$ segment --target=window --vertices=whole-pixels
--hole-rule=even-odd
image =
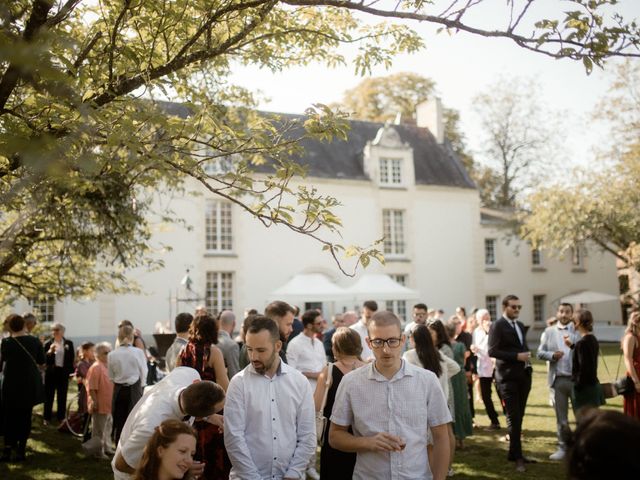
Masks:
[[[226,202],[215,200],[209,200],[206,205],[205,220],[205,232],[206,250],[216,252],[227,252],[231,251],[233,246],[232,225],[232,205]]]
[[[394,255],[399,256],[405,254],[404,231],[404,211],[400,210],[391,210],[385,209],[383,212],[383,230],[384,240],[383,245],[384,253],[388,255]]]
[[[215,315],[223,310],[233,310],[233,272],[207,272],[206,283],[206,290],[205,297],[207,310]]]
[[[233,158],[237,155],[222,155],[220,151],[215,151],[207,147],[204,151],[204,155],[209,159],[203,162],[203,168],[205,173],[212,176],[221,175],[233,171]]]
[[[485,264],[486,267],[495,267],[497,263],[496,260],[496,239],[485,239],[484,242]]]
[[[402,159],[380,158],[380,184],[387,185],[402,185]]]
[[[531,250],[531,258],[532,264],[534,267],[538,266],[536,267],[542,266],[542,254],[540,250],[541,249],[535,248]]]
[[[489,311],[492,320],[496,320],[498,317],[498,307],[499,297],[491,295],[485,297],[485,308]]]
[[[584,252],[582,246],[576,246],[571,249],[572,254],[571,261],[572,261],[572,265],[574,269],[584,269]]]
[[[386,309],[395,313],[402,322],[407,322],[407,309],[406,300],[393,300],[391,301],[386,301]],[[395,281],[404,286],[408,285],[407,284],[407,275],[403,274],[393,274],[389,276]]]
[[[545,305],[546,301],[546,295],[533,295],[534,319],[534,324],[544,324],[546,319]]]
[[[54,322],[55,318],[54,313],[55,297],[51,296],[44,296],[33,299],[29,302],[34,313],[40,322]]]

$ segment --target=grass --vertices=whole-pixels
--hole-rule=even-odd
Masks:
[[[28,444],[28,461],[20,464],[0,464],[0,477],[15,480],[37,479],[58,480],[74,479],[91,480],[112,478],[109,462],[84,457],[80,447],[80,440],[68,434],[58,433],[55,428],[42,426],[40,406],[34,416],[34,428]],[[555,415],[549,403],[549,391],[546,384],[546,367],[544,362],[536,361],[534,365],[533,387],[529,399],[524,422],[523,449],[526,455],[537,459],[539,463],[528,466],[526,473],[516,475],[523,479],[560,479],[565,477],[562,463],[548,460],[548,456],[556,450]],[[465,449],[457,452],[454,464],[455,479],[496,479],[515,477],[514,465],[506,460],[508,444],[499,441],[499,437],[505,434],[505,429],[499,432],[484,430],[490,423],[480,403],[476,403],[476,420],[479,426],[472,437],[465,439]],[[620,350],[618,345],[604,345],[603,352],[610,371],[614,376]],[[623,400],[621,396],[607,400],[606,408],[621,410]],[[599,377],[602,382],[613,380],[606,372],[601,360],[599,368]],[[506,425],[505,418],[501,416],[502,425]]]

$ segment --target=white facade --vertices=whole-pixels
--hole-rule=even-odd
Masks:
[[[617,294],[616,264],[611,256],[591,249],[580,270],[571,267],[570,258],[560,261],[543,257],[541,266],[531,266],[531,253],[523,242],[504,243],[504,233],[493,224],[482,224],[478,192],[472,188],[419,184],[415,181],[413,149],[399,138],[394,126],[386,126],[364,147],[364,171],[370,179],[307,178],[303,182],[314,185],[321,193],[338,198],[343,205],[335,209],[344,226],[342,244],[368,245],[386,235],[387,262],[384,266],[373,262],[367,271],[386,273],[420,293],[417,299],[432,308],[442,308],[448,317],[460,305],[470,308],[484,306],[487,296],[496,296],[498,303],[506,293],[516,293],[524,304],[522,320],[533,325],[534,295],[545,295],[544,319],[553,314],[555,298],[577,290],[587,289]],[[91,338],[114,335],[119,321],[129,319],[146,335],[153,333],[156,323],[171,324],[179,311],[193,311],[197,304],[207,304],[212,311],[231,307],[241,321],[245,310],[251,308],[262,310],[269,301],[269,294],[298,273],[322,272],[340,286],[347,287],[356,281],[341,274],[330,255],[313,239],[297,234],[281,226],[268,229],[236,205],[227,204],[193,182],[182,197],[169,192],[155,207],[160,211],[172,210],[190,229],[180,224],[155,225],[153,244],[166,267],[156,272],[135,271],[130,276],[142,286],[142,295],[99,295],[95,300],[58,302],[54,310],[55,320],[66,324],[68,337]],[[591,305],[597,320],[619,322],[619,305]],[[337,311],[356,307],[352,301],[324,302],[322,306],[326,318]],[[494,264],[486,265],[486,240],[494,240]],[[412,302],[394,302],[393,307],[409,314]],[[181,284],[188,269],[191,291]],[[15,308],[22,312],[30,307],[24,302]],[[353,264],[345,259],[345,269],[350,270]],[[163,250],[163,245],[171,245],[172,251]]]

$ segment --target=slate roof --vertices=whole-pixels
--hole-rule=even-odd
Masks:
[[[351,120],[347,140],[334,139],[328,143],[306,139],[301,142],[306,155],[295,160],[308,167],[308,174],[312,177],[363,180],[370,180],[364,172],[363,163],[364,148],[368,141],[374,140],[379,129],[385,125],[383,123]],[[403,142],[408,143],[414,152],[415,183],[419,185],[435,185],[474,189],[476,188],[461,162],[446,140],[443,145],[439,145],[430,130],[410,125],[393,125]],[[169,102],[160,102],[163,109],[169,113],[186,119],[189,115],[189,109],[181,104]],[[301,115],[275,113],[285,120],[292,120],[304,117]]]

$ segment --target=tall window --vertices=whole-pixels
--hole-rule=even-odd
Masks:
[[[495,267],[497,263],[496,258],[496,239],[485,239],[484,242],[485,266],[488,267]]]
[[[575,268],[579,269],[584,268],[584,251],[582,247],[578,245],[572,248],[572,264],[573,268]]]
[[[232,223],[232,205],[226,202],[215,200],[209,200],[206,205],[205,220],[206,250],[216,252],[226,252],[231,251],[233,246]]]
[[[402,159],[380,158],[380,184],[387,185],[402,185]]]
[[[492,320],[496,320],[498,317],[498,308],[499,296],[490,295],[485,297],[485,308],[489,311]]]
[[[206,283],[206,291],[205,295],[207,310],[213,314],[217,314],[223,310],[233,310],[233,272],[207,272]]]
[[[52,296],[43,296],[31,300],[30,302],[31,308],[39,321],[44,322],[54,322],[55,320],[54,312],[55,302],[55,298]]]
[[[542,266],[542,254],[540,250],[541,249],[536,248],[531,250],[531,257],[532,265],[535,266]]]
[[[395,255],[399,256],[405,254],[404,227],[404,211],[398,210],[385,209],[383,212],[383,230],[384,240],[383,245],[384,253],[388,255]]]
[[[393,300],[391,301],[386,301],[386,309],[395,313],[401,321],[406,322],[407,320],[407,304],[406,300]],[[403,274],[393,274],[389,276],[401,285],[406,286],[407,284],[407,275]]]
[[[534,323],[539,324],[543,324],[545,321],[546,314],[545,310],[546,296],[544,295],[533,295],[534,319]]]

